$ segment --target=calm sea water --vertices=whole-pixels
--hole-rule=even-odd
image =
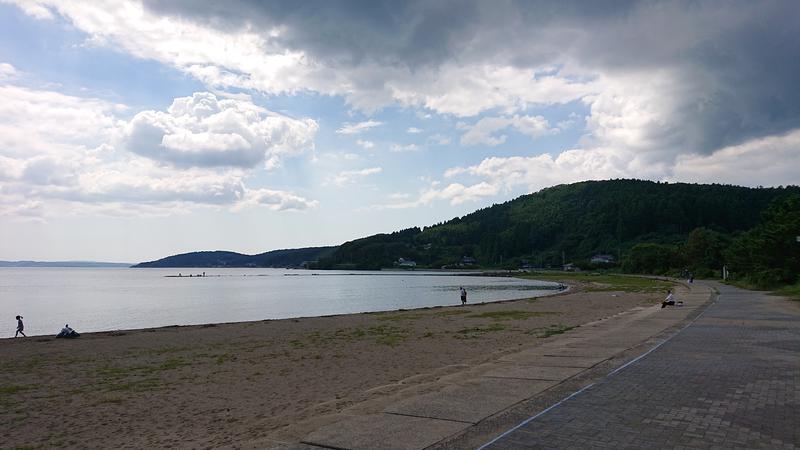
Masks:
[[[97,269],[75,268],[0,268],[0,338],[13,337],[16,327],[15,315],[24,316],[25,332],[29,335],[55,335],[66,322],[79,332],[131,329],[163,326],[246,321],[401,309],[460,304],[458,289],[462,285],[469,291],[468,302],[495,301],[548,295],[556,291],[540,289],[553,283],[496,277],[469,276],[419,272],[342,272],[271,269],[206,269],[206,278],[188,277],[189,273],[202,273],[203,269]],[[183,277],[172,277],[182,272]]]

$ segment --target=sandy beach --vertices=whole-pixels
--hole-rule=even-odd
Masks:
[[[608,290],[607,286],[572,282],[570,291],[561,295],[496,303],[376,313],[85,334],[74,341],[42,337],[0,340],[0,354],[3,364],[0,392],[0,437],[3,448],[75,447],[86,448],[155,448],[260,447],[282,442],[295,442],[328,416],[356,404],[401,392],[499,356],[557,338],[567,329],[662,300],[662,291],[628,292]]]

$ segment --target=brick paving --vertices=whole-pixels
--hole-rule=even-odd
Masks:
[[[698,319],[655,350],[639,360],[485,446],[489,449],[571,448],[717,448],[722,449],[743,448],[800,449],[800,316],[795,308],[780,307],[781,299],[722,285],[716,285],[721,295]]]

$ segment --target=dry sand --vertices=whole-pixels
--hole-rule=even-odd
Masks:
[[[295,442],[327,416],[350,406],[413,386],[551,339],[557,339],[560,331],[661,300],[661,294],[591,291],[574,284],[571,292],[562,295],[497,303],[377,313],[86,334],[74,341],[42,337],[0,340],[0,447],[159,448],[191,448],[260,446],[279,441]]]

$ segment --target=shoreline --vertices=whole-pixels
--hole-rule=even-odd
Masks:
[[[7,378],[0,400],[0,438],[12,446],[147,447],[231,446],[249,442],[290,442],[332,414],[365,401],[373,401],[409,389],[423,389],[425,383],[501,355],[556,339],[564,331],[635,308],[652,305],[661,298],[660,293],[630,293],[614,291],[594,291],[576,282],[570,291],[548,296],[496,302],[317,317],[169,327],[88,333],[73,341],[51,338],[7,339],[0,342],[0,357],[5,361]],[[60,414],[66,410],[81,411],[76,415]],[[157,418],[150,412],[163,411]]]
[[[332,317],[366,314],[379,314],[395,312],[426,310],[451,307],[452,306],[462,306],[454,302],[450,305],[425,306],[417,308],[401,308],[397,309],[355,312],[349,312],[321,315],[288,317],[269,319],[259,319],[249,320],[195,323],[191,324],[174,324],[135,328],[124,328],[84,332],[76,329],[82,336],[89,336],[98,334],[109,333],[131,332],[172,328],[185,328],[198,327],[202,328],[211,326],[241,324],[286,320]],[[555,291],[550,294],[540,295],[534,298],[558,296],[570,292],[573,287],[568,283],[564,283],[566,289],[550,289],[546,286],[536,286],[542,291]],[[480,305],[498,303],[513,302],[527,299],[532,297],[523,297],[519,298],[489,301],[473,303],[467,305]],[[204,277],[190,277],[186,276],[181,278],[204,278],[232,276],[270,276],[268,275],[208,275]],[[29,334],[28,338],[38,338],[55,337],[56,333],[46,334]],[[7,340],[22,339],[9,336],[0,338],[0,344]],[[546,280],[527,280],[531,281],[540,281],[544,283],[554,283]],[[453,276],[463,276],[476,274],[453,274]],[[164,277],[180,278],[182,277],[168,275]],[[490,274],[480,276],[500,276],[498,275]],[[301,276],[299,275],[287,275],[282,276]],[[390,277],[395,274],[385,274]],[[435,274],[435,276],[442,276],[442,274]],[[310,276],[315,274],[303,275]]]

